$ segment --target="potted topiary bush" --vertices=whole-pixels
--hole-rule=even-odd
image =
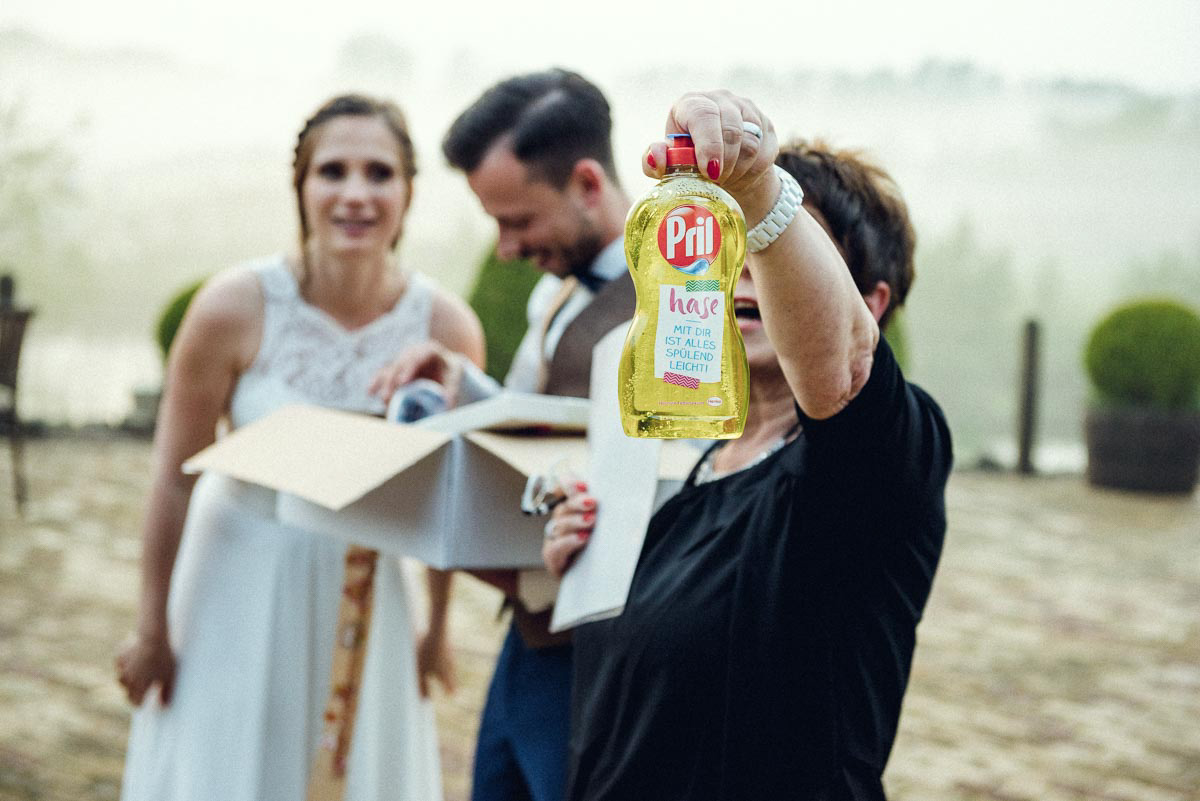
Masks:
[[[192,299],[206,279],[186,285],[171,297],[160,313],[155,328],[155,335],[164,363],[169,355],[170,348],[187,309]],[[163,390],[159,384],[136,387],[133,391],[133,409],[122,424],[125,430],[141,434],[149,434],[153,432],[157,417]]]
[[[164,363],[169,355],[170,348],[180,325],[192,299],[207,279],[201,279],[182,288],[171,298],[161,312],[156,325],[156,338]]]
[[[1096,395],[1086,415],[1086,436],[1088,455],[1088,481],[1097,486],[1152,492],[1189,493],[1195,488],[1200,470],[1200,315],[1186,306],[1170,300],[1143,300],[1119,307],[1096,325],[1085,348],[1085,365]]]

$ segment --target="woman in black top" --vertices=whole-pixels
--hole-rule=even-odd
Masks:
[[[799,143],[781,152],[770,121],[750,101],[721,92],[683,96],[672,109],[667,132],[691,132],[699,162],[738,200],[751,226],[768,215],[782,192],[778,164],[805,189],[804,207],[764,249],[749,257],[734,302],[750,365],[750,406],[744,436],[710,448],[681,492],[658,510],[649,525],[624,612],[618,618],[582,625],[576,631],[569,798],[573,801],[884,799],[881,776],[893,742],[915,642],[915,630],[931,586],[945,531],[944,487],[951,461],[950,435],[936,402],[904,378],[878,328],[906,295],[912,276],[913,235],[905,206],[888,175],[853,155]],[[556,511],[543,554],[550,571],[561,574],[585,542],[599,510],[587,492],[575,492]],[[644,171],[659,178],[665,164],[665,143],[656,143],[647,153]]]

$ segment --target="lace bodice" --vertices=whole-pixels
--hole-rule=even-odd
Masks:
[[[262,340],[253,364],[238,380],[230,405],[233,427],[239,427],[290,403],[309,403],[342,410],[382,414],[385,401],[366,394],[374,374],[407,347],[428,340],[434,288],[425,277],[409,272],[409,286],[392,310],[359,329],[347,330],[322,310],[308,304],[300,294],[298,284],[281,256],[250,265],[260,281],[265,300]]]

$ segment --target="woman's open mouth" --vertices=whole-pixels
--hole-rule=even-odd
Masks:
[[[738,320],[755,321],[761,322],[761,316],[757,304],[752,301],[740,299],[735,299],[734,304],[734,312],[735,316]]]
[[[375,224],[373,220],[357,219],[335,219],[334,224],[346,233],[352,235],[360,235],[364,233],[368,230]]]

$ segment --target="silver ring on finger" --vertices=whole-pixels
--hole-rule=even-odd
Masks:
[[[556,521],[553,519],[548,519],[543,529],[544,541],[550,541],[555,539],[556,535],[554,530]]]
[[[744,131],[759,140],[763,139],[763,132],[761,127],[755,123],[748,121],[743,121],[742,126]]]

